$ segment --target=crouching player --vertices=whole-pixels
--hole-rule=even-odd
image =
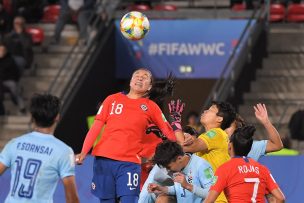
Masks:
[[[158,194],[158,199],[157,197],[156,202],[161,202],[163,203],[168,202],[175,201],[174,195],[178,203],[190,202],[197,203],[201,203],[208,193],[210,187],[214,181],[214,177],[212,168],[208,162],[193,154],[193,155],[188,154],[184,153],[182,147],[175,142],[169,141],[165,141],[157,146],[155,154],[153,159],[154,163],[161,167],[165,167],[168,171],[173,173],[174,186],[161,186],[155,183],[150,183],[148,186],[148,190],[149,192]]]
[[[219,167],[216,171],[215,176],[217,180],[214,185],[210,188],[210,191],[204,203],[210,203],[214,202],[221,192],[224,191],[226,197],[230,203],[259,202],[263,203],[265,195],[268,191],[275,197],[278,203],[284,203],[285,199],[284,195],[267,168],[247,156],[252,146],[253,140],[253,135],[256,129],[252,126],[245,126],[238,129],[231,135],[229,145],[229,152],[232,159]]]

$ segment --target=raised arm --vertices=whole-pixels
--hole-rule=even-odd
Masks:
[[[260,104],[260,103],[255,106],[254,105],[255,115],[256,117],[259,121],[265,128],[267,132],[268,136],[268,139],[266,147],[266,153],[270,152],[277,151],[281,150],[283,147],[283,145],[280,135],[276,129],[270,121],[268,115],[267,111],[266,106],[265,104]]]
[[[179,120],[179,126],[180,127],[176,128],[172,126],[171,118],[171,114],[170,117],[170,123],[167,121],[159,107],[158,108],[157,104],[153,104],[154,107],[152,115],[152,120],[159,128],[162,132],[169,140],[176,141],[181,144],[184,142],[184,137],[183,132],[182,132],[180,123],[181,121],[181,112],[179,112],[179,117],[178,119],[178,115],[174,118]],[[174,124],[178,125],[178,121],[176,120],[175,119],[176,123]]]

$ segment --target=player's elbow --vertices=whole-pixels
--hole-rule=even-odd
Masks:
[[[282,147],[284,147],[282,142],[276,142],[278,143],[271,142],[270,141],[268,145],[267,143],[266,151],[267,153],[271,152],[275,152],[280,150],[284,148]]]
[[[282,142],[281,141],[275,144],[275,151],[279,151],[279,150],[283,149],[284,146]]]
[[[276,202],[279,203],[285,203],[285,196],[283,195],[279,197],[276,197]]]
[[[276,203],[285,203],[285,196],[280,189],[278,189],[273,192],[272,193],[276,201]]]

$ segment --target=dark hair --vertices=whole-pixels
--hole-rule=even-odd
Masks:
[[[35,94],[31,99],[30,110],[33,120],[38,127],[50,127],[54,124],[56,116],[59,114],[60,108],[60,101],[58,97],[50,95],[51,94]]]
[[[133,70],[132,77],[134,73],[140,70],[142,70],[148,72],[150,74],[151,84],[153,84],[154,80],[153,74],[152,73],[149,69],[145,68],[140,68],[136,69],[134,72]]]
[[[162,102],[165,100],[166,96],[172,96],[175,84],[175,78],[172,73],[169,73],[166,79],[161,79],[155,80],[152,73],[149,69],[145,68],[140,68],[133,71],[132,75],[137,71],[141,70],[146,71],[151,74],[150,75],[152,87],[144,96],[144,97],[148,97],[148,98],[156,103],[161,106]]]
[[[155,154],[153,158],[153,162],[158,165],[160,166],[167,167],[171,162],[176,161],[177,157],[179,156],[183,156],[184,154],[182,147],[178,144],[178,143],[167,140],[159,144],[158,145],[156,148]]]
[[[291,149],[291,141],[290,137],[286,136],[282,137],[281,138],[284,148]]]
[[[232,143],[234,150],[235,155],[238,156],[247,156],[251,149],[253,141],[253,138],[252,138],[256,129],[254,126],[249,125],[238,128],[237,128],[231,136],[230,138],[230,142]]]
[[[175,77],[174,77],[171,72],[167,77],[166,79],[155,80],[152,84],[152,88],[151,89],[148,93],[148,97],[155,102],[160,105],[164,100],[166,97],[167,96],[172,96],[173,94],[175,83]]]
[[[193,127],[189,126],[184,126],[183,128],[183,132],[186,133],[191,134],[189,135],[196,136],[197,138],[198,134],[198,133]]]
[[[236,118],[236,112],[234,108],[230,103],[226,102],[220,102],[212,101],[212,105],[216,105],[216,106],[218,110],[217,116],[223,117],[223,119],[221,123],[221,129],[225,130],[225,129],[230,127],[232,123]]]
[[[237,113],[236,116],[235,120],[236,124],[236,128],[240,128],[245,126],[246,124],[245,120],[240,116],[241,115]]]

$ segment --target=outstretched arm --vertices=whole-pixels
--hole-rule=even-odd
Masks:
[[[255,106],[254,105],[255,115],[256,117],[261,123],[265,128],[268,134],[268,139],[266,147],[266,153],[270,152],[277,151],[281,150],[283,148],[283,144],[279,134],[275,127],[273,125],[270,121],[268,115],[266,107],[266,105],[260,103]]]

